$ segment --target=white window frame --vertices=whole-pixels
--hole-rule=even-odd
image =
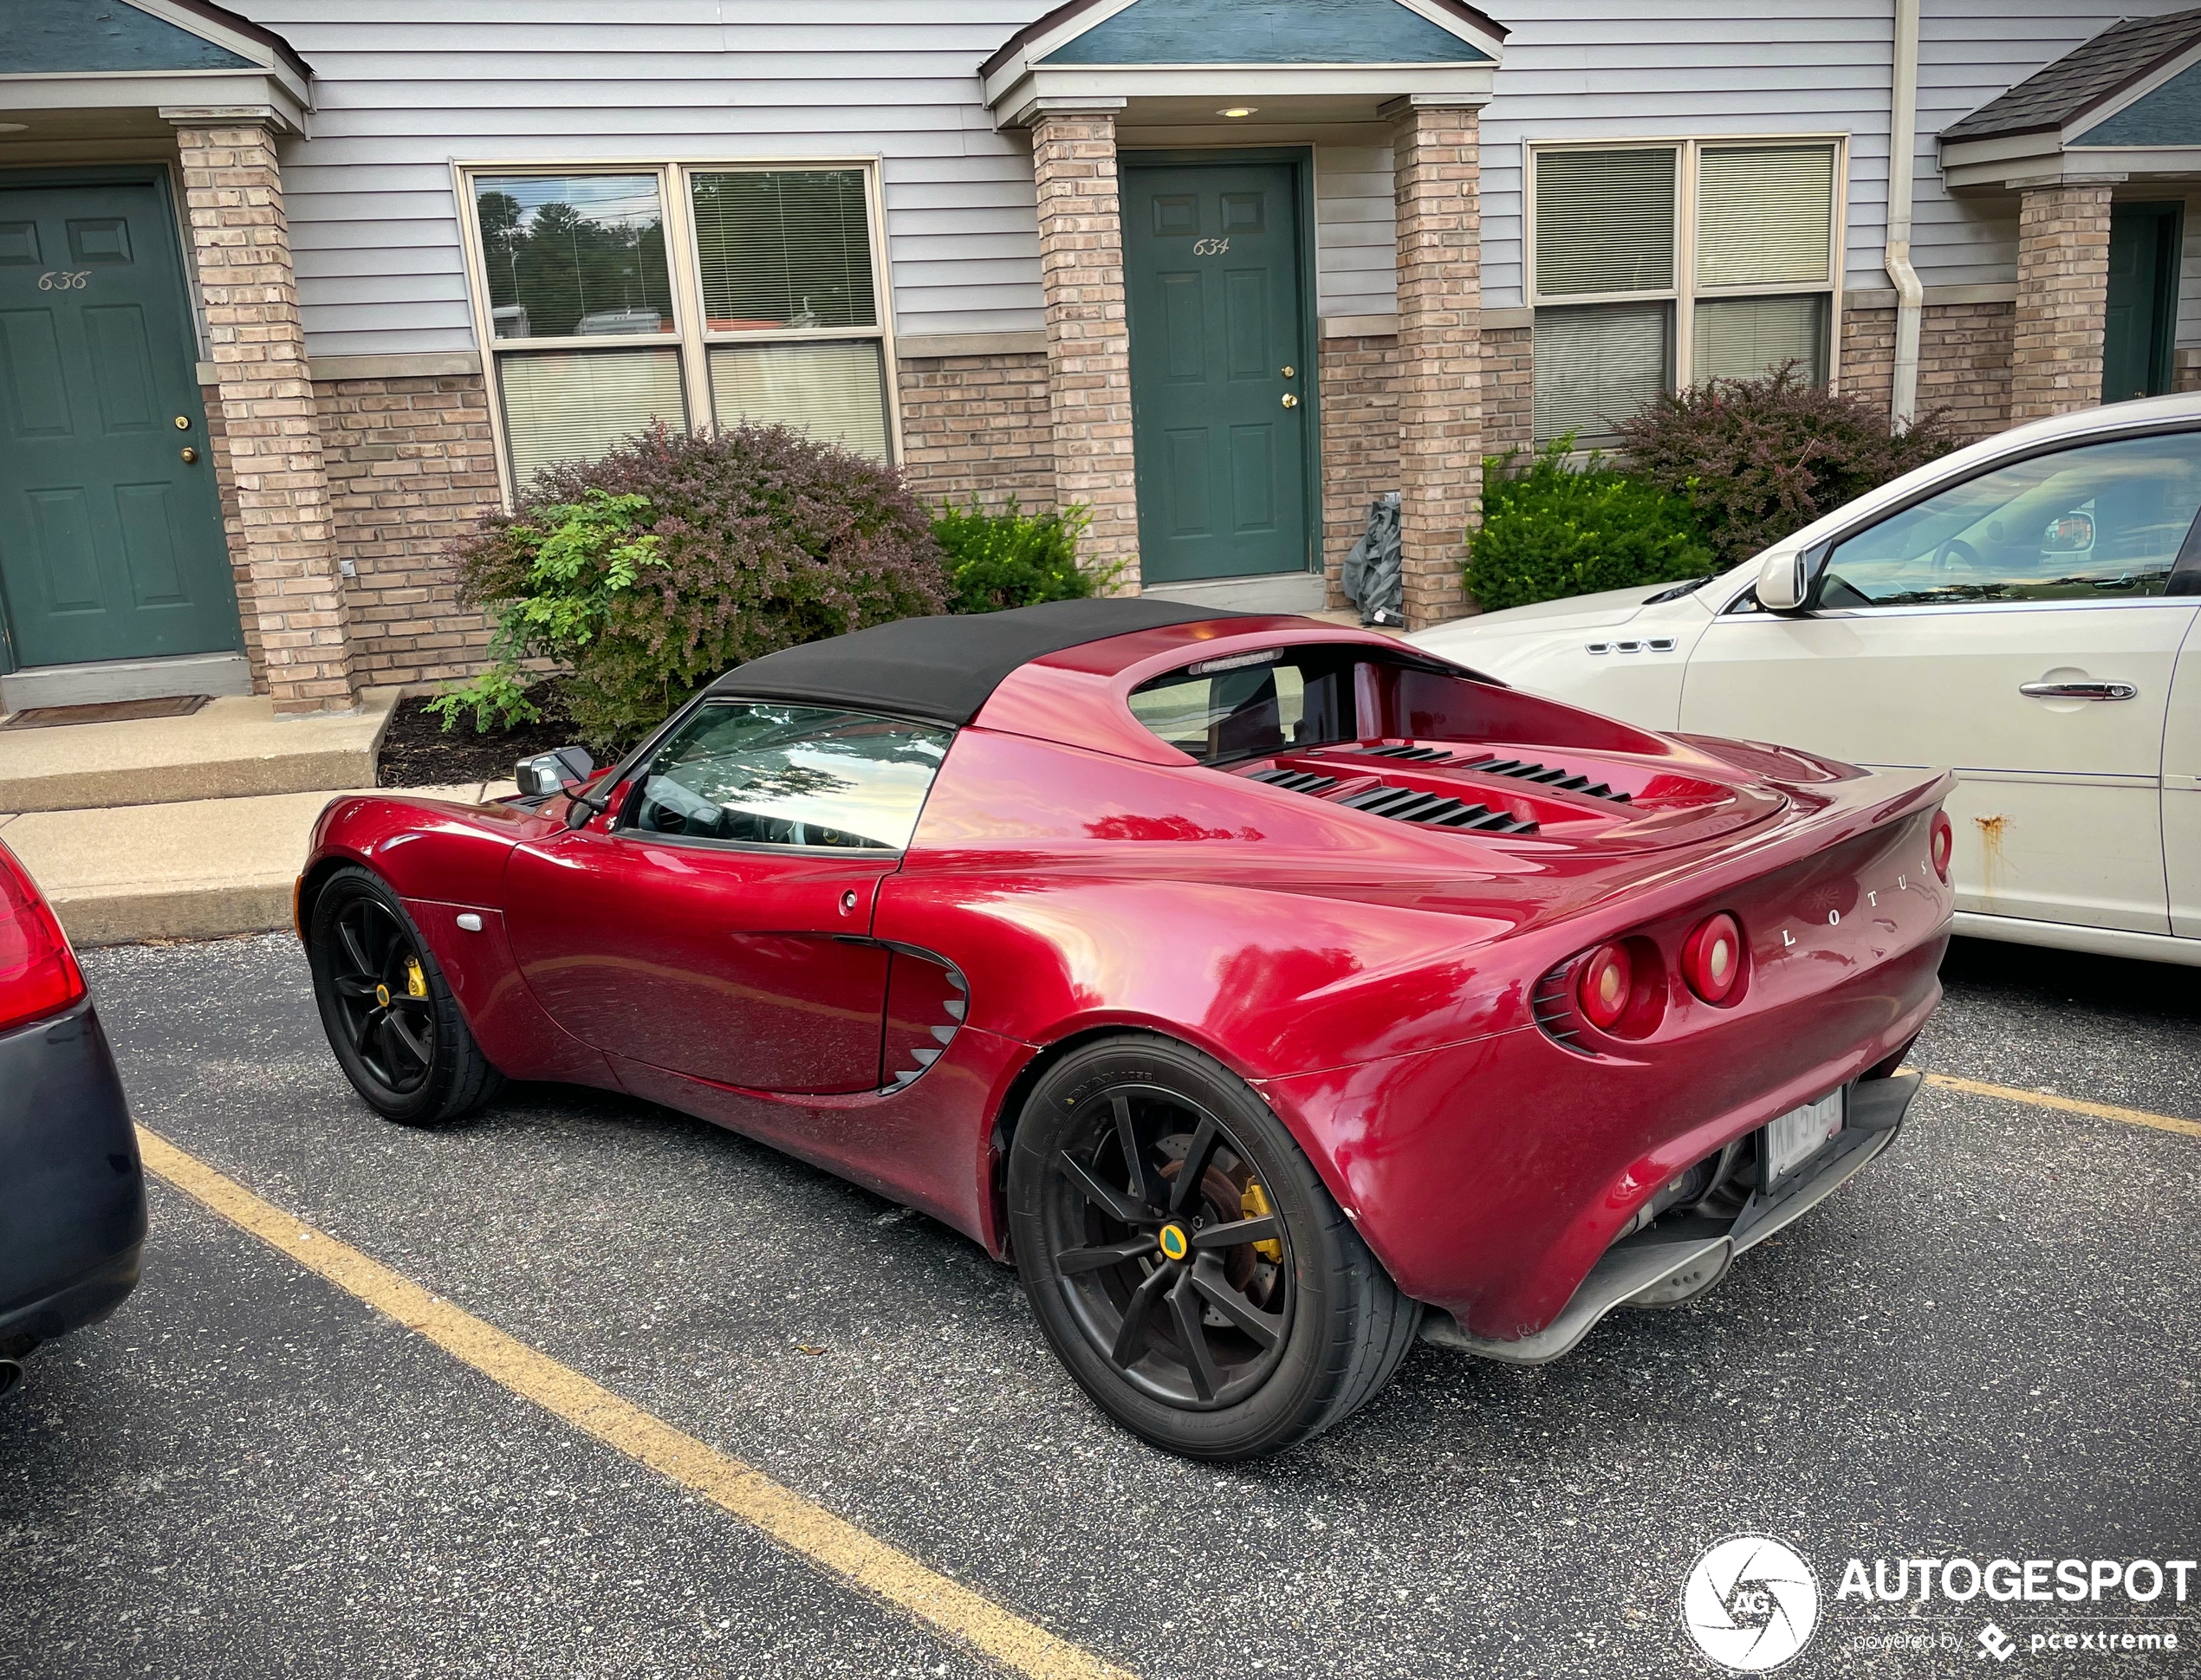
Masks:
[[[905,457],[880,155],[846,157],[658,156],[635,159],[453,161],[452,169],[469,299],[487,396],[503,505],[510,512],[516,504],[497,360],[500,354],[563,349],[678,348],[681,369],[683,399],[690,431],[715,424],[708,360],[713,344],[868,340],[880,344],[889,464],[899,466]],[[660,192],[673,321],[673,332],[500,340],[494,334],[475,186],[482,176],[652,175]],[[705,324],[691,211],[689,178],[698,174],[794,170],[859,170],[864,180],[876,321],[869,327],[751,329],[711,333]]]
[[[1693,382],[1694,313],[1697,302],[1750,297],[1821,295],[1828,296],[1827,388],[1840,391],[1850,135],[1846,131],[1761,134],[1659,135],[1524,142],[1523,245],[1524,293],[1531,309],[1631,302],[1670,302],[1675,308],[1669,390],[1687,388]],[[1546,153],[1664,149],[1677,153],[1674,233],[1675,285],[1661,289],[1543,295],[1536,284],[1536,163]],[[1821,280],[1699,288],[1696,283],[1698,163],[1703,149],[1782,146],[1832,146],[1834,155],[1828,274]]]

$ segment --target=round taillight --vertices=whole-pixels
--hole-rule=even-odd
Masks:
[[[1600,1030],[1611,1030],[1628,1010],[1633,989],[1633,967],[1627,950],[1619,943],[1609,943],[1591,952],[1581,965],[1577,983],[1579,1003],[1585,1019]]]
[[[1935,872],[1945,885],[1949,879],[1953,847],[1953,831],[1951,823],[1945,812],[1936,811],[1931,832],[1931,861]]]
[[[1739,927],[1732,915],[1722,911],[1700,923],[1687,937],[1682,950],[1682,971],[1690,989],[1700,998],[1710,1003],[1722,1003],[1733,994],[1742,975],[1743,949]]]

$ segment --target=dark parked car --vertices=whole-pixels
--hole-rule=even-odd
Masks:
[[[136,1141],[115,1065],[75,956],[52,911],[17,858],[0,844],[0,1394],[21,1382],[23,1359],[35,1346],[105,1317],[136,1287],[146,1223],[145,1190]]]

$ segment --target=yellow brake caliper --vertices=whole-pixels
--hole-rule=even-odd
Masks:
[[[406,990],[409,996],[421,998],[428,996],[428,989],[423,969],[416,957],[408,957],[406,960]]]
[[[1255,1218],[1270,1216],[1274,1212],[1263,1189],[1257,1181],[1250,1181],[1241,1196],[1241,1212],[1245,1218]],[[1274,1238],[1259,1242],[1252,1245],[1256,1254],[1275,1264],[1281,1264],[1282,1255],[1281,1242]]]

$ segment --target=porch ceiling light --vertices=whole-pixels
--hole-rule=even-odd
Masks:
[[[1218,114],[1225,118],[1237,119],[1250,117],[1256,113],[1257,107],[1240,106],[1220,108]]]
[[[0,123],[0,133],[9,133],[24,132],[29,127],[28,124],[18,122],[7,121]]]

